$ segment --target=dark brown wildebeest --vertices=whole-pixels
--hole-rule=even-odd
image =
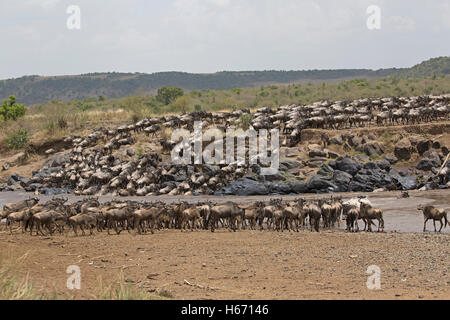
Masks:
[[[420,206],[419,205],[418,210],[423,212],[424,218],[424,225],[423,232],[426,232],[426,225],[427,221],[432,219],[433,221],[435,232],[437,232],[435,221],[439,221],[441,225],[439,232],[441,232],[443,227],[444,227],[444,223],[442,221],[443,218],[445,221],[445,227],[449,224],[446,211],[443,209],[436,208],[433,206]]]
[[[343,219],[346,220],[346,224],[347,224],[346,230],[350,232],[355,232],[359,231],[359,227],[357,221],[360,214],[360,209],[353,205],[346,204],[344,205],[343,206]],[[355,229],[355,225],[356,223],[356,227]]]
[[[383,232],[384,230],[384,224],[383,213],[381,209],[373,208],[367,203],[365,202],[361,202],[360,207],[360,218],[361,218],[366,222],[367,222],[369,232],[372,232],[372,220],[374,219],[378,220],[378,232]]]

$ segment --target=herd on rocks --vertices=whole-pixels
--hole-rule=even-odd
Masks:
[[[398,142],[393,155],[385,156],[390,165],[398,160],[406,160],[416,148],[424,158],[416,169],[433,173],[434,177],[424,176],[425,182],[413,182],[412,174],[390,172],[389,164],[379,161],[374,165],[346,157],[342,159],[328,149],[310,152],[309,167],[320,167],[319,174],[307,182],[287,180],[281,175],[261,179],[258,175],[258,168],[239,167],[235,164],[209,165],[175,165],[162,162],[161,154],[155,151],[139,156],[129,147],[135,144],[138,136],[143,134],[158,142],[164,152],[169,152],[177,143],[164,138],[163,131],[180,128],[192,130],[196,121],[202,121],[204,128],[213,126],[224,129],[239,123],[244,115],[251,115],[251,126],[255,129],[279,129],[284,135],[285,145],[295,146],[301,139],[302,130],[310,128],[337,130],[372,125],[412,124],[447,119],[450,95],[434,96],[408,97],[329,102],[323,101],[308,105],[296,105],[282,106],[275,110],[268,107],[262,108],[253,113],[248,110],[239,110],[231,112],[214,114],[202,111],[184,115],[149,118],[113,129],[100,128],[85,137],[68,137],[65,142],[73,145],[69,154],[53,156],[43,169],[27,179],[14,174],[0,190],[5,191],[23,190],[47,194],[72,193],[79,195],[143,196],[150,195],[251,194],[285,194],[309,192],[360,191],[372,191],[382,188],[390,189],[393,185],[402,190],[417,188],[436,188],[447,185],[449,168],[445,167],[446,172],[436,172],[438,165],[444,161],[441,153],[436,156],[430,149],[430,143],[421,141],[414,144],[408,139]],[[385,150],[375,139],[362,139],[344,134],[323,141],[326,148],[328,144],[342,144],[346,147],[373,156],[381,156]],[[328,158],[337,159],[326,165]],[[444,156],[449,152],[442,147]],[[126,154],[120,153],[127,147]],[[433,181],[438,176],[439,182]]]
[[[319,232],[320,228],[331,229],[340,226],[342,220],[346,221],[346,230],[351,233],[360,231],[358,221],[364,222],[364,231],[372,232],[372,226],[377,226],[377,232],[384,232],[384,220],[383,211],[374,207],[367,198],[356,198],[345,201],[334,197],[330,199],[312,200],[306,201],[300,198],[292,201],[284,201],[280,199],[272,199],[266,203],[260,201],[245,205],[228,202],[221,204],[206,202],[194,204],[183,202],[168,204],[161,202],[146,203],[133,201],[113,201],[101,203],[95,198],[89,198],[66,205],[68,198],[54,198],[43,205],[39,203],[39,199],[34,198],[6,205],[0,213],[0,220],[5,219],[12,235],[14,224],[21,224],[22,232],[34,232],[38,235],[52,234],[56,231],[63,233],[66,228],[71,229],[77,237],[80,231],[84,236],[87,229],[90,233],[106,231],[110,235],[112,230],[118,235],[125,230],[141,234],[163,229],[196,230],[202,229],[214,231],[219,228],[226,228],[231,231],[250,229],[269,230],[281,232],[286,230],[299,232],[302,227]],[[446,211],[432,206],[419,206],[418,210],[422,211],[424,216],[424,233],[427,221],[433,220],[435,233],[440,231],[449,224]],[[436,228],[435,221],[440,221],[441,225],[439,231]]]

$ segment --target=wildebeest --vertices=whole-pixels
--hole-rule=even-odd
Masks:
[[[210,218],[208,222],[211,226],[211,231],[214,232],[216,224],[220,219],[227,219],[229,223],[229,227],[230,231],[236,231],[236,224],[235,224],[237,216],[241,216],[242,219],[244,219],[244,211],[236,204],[232,202],[227,202],[227,203],[220,205],[212,207],[211,210]]]
[[[418,210],[423,212],[424,218],[424,225],[423,232],[426,232],[426,225],[427,221],[432,219],[433,221],[435,232],[437,232],[435,221],[439,221],[441,225],[439,232],[441,232],[442,228],[447,226],[447,224],[449,224],[446,211],[443,209],[436,208],[433,206],[420,206],[419,205]],[[443,218],[445,222],[445,226],[442,220]]]
[[[383,232],[384,230],[384,223],[383,214],[382,210],[376,208],[372,208],[368,203],[362,202],[361,201],[360,208],[360,217],[367,222],[368,226],[368,231],[371,232],[372,230],[371,226],[372,224],[372,220],[374,219],[378,220],[378,232]]]

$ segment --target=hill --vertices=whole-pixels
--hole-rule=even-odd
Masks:
[[[431,77],[435,76],[450,75],[450,57],[437,57],[439,58],[434,58],[423,62],[409,69],[400,71],[399,74],[400,77],[410,78],[425,77]]]
[[[0,81],[0,99],[4,99],[13,94],[22,102],[28,105],[46,102],[53,100],[69,101],[75,99],[79,100],[89,97],[105,96],[111,98],[117,98],[139,94],[148,94],[155,93],[158,88],[165,86],[176,86],[188,90],[227,90],[235,88],[253,88],[261,85],[312,82],[318,81],[325,82],[359,78],[374,78],[386,76],[396,73],[399,69],[385,69],[376,71],[361,69],[352,70],[321,70],[299,71],[255,71],[233,72],[221,72],[210,74],[194,74],[178,72],[166,72],[150,74],[130,73],[101,73],[67,76],[56,76],[50,77],[30,76]]]
[[[381,69],[376,71],[367,69],[316,70],[294,71],[260,71],[220,72],[209,74],[197,74],[178,72],[165,72],[149,74],[137,73],[94,73],[81,75],[44,77],[40,76],[28,76],[0,81],[0,99],[4,99],[13,93],[19,101],[28,105],[42,103],[54,100],[67,101],[84,99],[90,97],[104,96],[110,98],[119,98],[134,95],[154,94],[158,88],[165,86],[175,86],[180,87],[188,91],[193,90],[227,90],[237,88],[255,88],[262,85],[275,84],[290,84],[294,83],[301,84],[310,82],[315,83],[333,83],[343,80],[359,79],[364,78],[370,79],[394,76],[404,78],[419,78],[446,75],[450,75],[450,57],[442,57],[429,60],[408,69]]]

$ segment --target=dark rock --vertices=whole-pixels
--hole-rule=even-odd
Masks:
[[[327,164],[333,169],[336,169],[337,165],[336,161],[331,161]]]
[[[423,139],[418,141],[416,147],[419,154],[422,155],[427,151],[430,150],[432,143],[430,140],[427,140]]]
[[[351,147],[355,147],[355,148],[362,144],[362,139],[360,137],[354,136],[348,141],[348,142]]]
[[[349,186],[349,191],[352,192],[371,192],[375,189],[363,183],[361,183],[357,181],[352,181]]]
[[[42,189],[43,185],[39,183],[33,183],[31,184],[27,187],[25,187],[25,190],[28,192],[34,192],[36,190]]]
[[[441,147],[441,143],[438,141],[434,141],[432,145],[433,148],[436,149],[440,149]]]
[[[127,149],[126,152],[126,153],[129,157],[133,157],[135,155],[135,151],[131,149]]]
[[[378,169],[378,167],[376,163],[372,162],[367,162],[369,163],[364,164],[363,168],[366,169]]]
[[[325,152],[320,150],[313,150],[308,153],[308,154],[310,158],[322,157],[326,157],[327,156]]]
[[[386,160],[392,165],[397,163],[398,162],[398,158],[393,155],[390,154],[385,156],[385,160]]]
[[[62,194],[69,194],[73,192],[69,189],[61,188],[43,188],[39,190],[41,194],[50,196]]]
[[[291,169],[298,168],[300,167],[300,163],[298,161],[290,160],[285,160],[280,162],[280,168],[283,172],[284,171]],[[282,169],[285,168],[285,170]]]
[[[327,177],[319,175],[315,175],[308,183],[308,188],[310,192],[318,193],[327,192],[334,192],[338,190],[339,188],[334,184],[330,181],[332,177]]]
[[[277,174],[271,175],[265,175],[264,177],[266,181],[283,181],[287,179],[279,172]]]
[[[401,140],[395,145],[395,149],[394,153],[396,157],[400,160],[408,160],[411,158],[412,146],[410,140],[407,138],[405,138]]]
[[[376,163],[379,168],[388,172],[389,170],[390,172],[391,166],[391,165],[389,161],[387,160],[379,160],[381,161],[377,161]]]
[[[435,160],[427,159],[422,159],[417,166],[418,171],[419,170],[426,171],[430,171],[433,169],[431,168],[436,168],[440,166],[440,163]]]
[[[328,158],[335,159],[336,159],[341,156],[337,153],[333,151],[326,149],[324,150]]]
[[[384,149],[381,146],[381,145],[376,142],[371,142],[363,145],[362,150],[364,153],[371,157],[374,156],[381,155],[384,153]]]
[[[351,159],[348,157],[344,157],[340,162],[339,159],[336,163],[336,167],[338,170],[346,172],[352,175],[353,176],[361,169],[361,165],[359,163],[355,162]]]
[[[343,140],[342,136],[341,135],[337,135],[332,138],[331,138],[330,142],[331,144],[342,145],[344,143]]]
[[[290,187],[292,193],[300,194],[307,193],[308,191],[308,185],[306,182],[295,180],[291,180],[287,183],[289,183]]]
[[[263,183],[253,180],[246,178],[236,180],[227,186],[219,193],[227,195],[237,195],[241,196],[260,195],[268,195],[269,191],[267,187]]]
[[[388,175],[394,180],[398,182],[400,188],[405,191],[417,189],[417,178],[414,176],[401,176],[396,170],[392,169],[391,170]]]
[[[328,165],[324,164],[326,165],[323,165],[317,173],[319,175],[327,176],[331,174],[333,174],[334,170],[333,168]]]
[[[272,183],[267,183],[266,186],[269,191],[270,194],[278,194],[283,195],[290,194],[292,189],[290,184],[286,182],[270,182]]]
[[[347,192],[348,190],[349,185],[353,178],[353,176],[348,173],[342,171],[336,170],[334,173],[332,180],[334,184],[338,186],[338,192]]]

